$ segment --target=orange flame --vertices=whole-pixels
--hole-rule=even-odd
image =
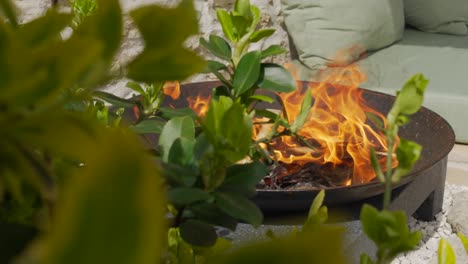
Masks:
[[[165,83],[163,89],[164,94],[169,96],[174,100],[178,99],[179,98],[181,93],[180,88],[180,83],[177,81],[169,82],[169,81]]]
[[[329,68],[320,83],[312,83],[305,89],[311,89],[314,102],[309,114],[309,118],[298,133],[314,147],[313,149],[298,143],[296,139],[285,135],[273,145],[278,160],[287,163],[307,164],[311,162],[323,164],[330,163],[335,165],[344,164],[353,164],[353,184],[369,182],[375,175],[370,162],[370,147],[376,148],[380,152],[387,151],[385,137],[382,133],[376,132],[367,122],[366,112],[370,112],[385,121],[385,117],[380,113],[366,105],[362,95],[363,91],[357,87],[366,80],[365,74],[355,65],[342,68]],[[280,94],[289,122],[293,121],[299,113],[303,95],[303,91],[299,90],[286,94]]]
[[[206,97],[199,95],[195,97],[190,96],[186,98],[189,104],[189,108],[190,108],[195,112],[197,116],[202,117],[206,116],[205,115],[208,110],[211,98],[211,96],[206,96]]]

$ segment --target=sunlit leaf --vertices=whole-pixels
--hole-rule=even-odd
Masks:
[[[466,252],[468,253],[468,238],[463,235],[464,234],[459,233],[457,234],[462,243],[464,247]]]
[[[178,138],[183,137],[190,140],[194,140],[195,136],[195,132],[193,119],[189,117],[177,117],[168,121],[163,128],[159,140],[159,145],[161,146],[163,154],[163,159],[166,163],[168,160],[171,147]]]
[[[303,98],[303,102],[302,102],[300,111],[291,125],[290,130],[295,133],[296,132],[300,130],[306,121],[309,115],[310,109],[312,105],[312,101],[311,90],[307,89]]]
[[[225,36],[231,41],[233,42],[236,40],[235,35],[233,31],[234,27],[233,22],[231,16],[226,10],[218,8],[216,11],[217,17],[220,23]]]
[[[327,221],[328,217],[328,210],[326,206],[323,206],[323,204],[325,196],[325,191],[321,190],[314,199],[312,204],[309,210],[307,219],[304,228],[309,228],[314,225],[324,224]]]
[[[248,19],[251,19],[252,13],[251,15],[250,6],[250,0],[236,0],[235,3],[234,7],[234,11],[239,14]]]
[[[422,105],[424,92],[429,81],[421,74],[416,74],[410,79],[409,79],[400,91],[397,96],[397,98],[394,104],[394,107],[397,107],[400,113],[408,115],[416,113]]]
[[[226,159],[234,163],[244,158],[249,150],[251,141],[251,137],[253,129],[251,118],[246,114],[244,106],[238,103],[234,103],[226,112],[220,122],[220,128],[219,133],[222,137],[222,142],[215,144],[221,148],[215,150],[224,154]]]
[[[247,53],[242,57],[237,66],[234,76],[233,81],[234,91],[236,96],[241,95],[253,87],[256,82],[257,82],[260,75],[260,53],[257,51],[253,51],[248,53]]]
[[[275,99],[269,96],[259,94],[253,95],[248,98],[251,99],[263,102],[269,103],[273,103],[275,100]]]
[[[438,263],[441,264],[455,264],[456,262],[456,257],[452,247],[451,246],[448,241],[443,238],[441,238],[439,243],[438,252]]]

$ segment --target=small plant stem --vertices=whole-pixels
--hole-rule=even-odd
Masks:
[[[383,210],[386,210],[389,206],[391,200],[392,190],[392,184],[391,180],[392,170],[392,163],[393,157],[392,155],[394,143],[394,139],[390,137],[387,136],[388,148],[387,153],[385,177],[385,189],[383,205]]]

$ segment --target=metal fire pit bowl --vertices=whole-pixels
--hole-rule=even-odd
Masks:
[[[453,130],[446,120],[434,112],[423,107],[419,112],[410,117],[410,123],[400,129],[399,135],[403,138],[414,141],[423,146],[421,157],[415,165],[413,171],[394,186],[394,197],[405,197],[408,201],[396,201],[396,207],[412,207],[404,209],[412,215],[421,205],[424,201],[430,200],[426,207],[431,207],[426,213],[428,219],[440,210],[443,195],[446,172],[447,156],[455,144],[455,135]],[[319,190],[270,190],[258,189],[253,201],[265,212],[290,212],[307,211]],[[346,186],[327,188],[326,193],[325,204],[330,206],[343,205],[364,200],[381,195],[384,191],[383,185],[375,180],[368,183]],[[201,82],[182,85],[180,99],[174,101],[169,98],[165,103],[177,107],[187,107],[186,97],[200,95],[208,96],[213,88],[220,84],[219,82]],[[374,91],[364,90],[363,97],[369,106],[386,115],[394,102],[395,97]],[[299,89],[304,89],[311,83],[305,82],[298,82]],[[263,104],[262,107],[277,108],[279,105]],[[411,201],[416,204],[410,206]]]

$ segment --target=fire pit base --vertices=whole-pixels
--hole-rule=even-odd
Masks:
[[[447,162],[447,157],[446,157],[434,164],[428,172],[418,176],[412,181],[400,187],[394,189],[392,195],[392,200],[389,210],[403,210],[409,216],[414,216],[417,220],[430,221],[435,219],[436,214],[440,212],[442,208],[445,186]],[[329,211],[332,216],[334,212],[340,212],[339,216],[346,216],[346,218],[331,218],[331,222],[335,222],[346,227],[345,246],[346,255],[349,256],[350,263],[359,263],[359,255],[364,252],[371,256],[375,255],[376,249],[374,245],[363,232],[359,220],[360,209],[364,203],[371,204],[377,208],[381,208],[383,196],[379,195],[361,201],[343,205],[329,206]],[[304,222],[308,212],[299,213],[265,213],[265,220],[264,225],[257,229],[245,224],[240,224],[237,231],[232,234],[228,229],[220,231],[222,236],[231,237],[235,243],[241,244],[248,241],[264,238],[266,230],[272,230],[279,235],[286,234],[291,231],[293,227],[301,226]]]

